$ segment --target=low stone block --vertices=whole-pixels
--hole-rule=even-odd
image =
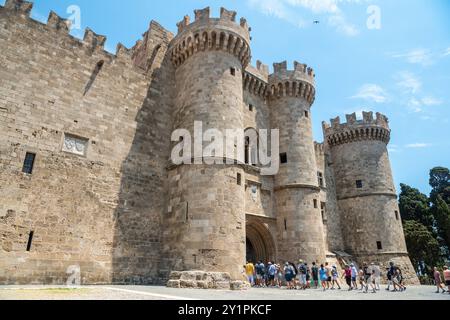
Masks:
[[[181,287],[180,282],[180,280],[169,280],[167,284],[167,287],[170,288],[179,288]]]

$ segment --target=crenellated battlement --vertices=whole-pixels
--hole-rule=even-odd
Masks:
[[[6,0],[4,7],[6,9],[15,11],[18,13],[29,17],[32,9],[33,7],[33,3],[28,1],[20,0]]]
[[[230,53],[239,58],[244,68],[247,66],[251,59],[250,45],[250,29],[245,18],[241,18],[239,24],[236,23],[236,12],[227,10],[221,7],[220,18],[210,18],[210,7],[200,10],[195,10],[195,20],[192,24],[189,16],[185,16],[177,25],[178,29],[178,33],[171,45],[171,54],[172,61],[175,67],[179,67],[190,57],[198,52],[209,50],[219,50]]]
[[[323,156],[325,153],[325,147],[324,143],[314,142],[314,147],[316,156],[319,155],[319,156]]]
[[[65,33],[69,33],[69,28],[70,30],[71,23],[68,19],[64,19],[59,16],[53,11],[51,11],[48,18],[47,23],[48,26],[58,31],[64,32]]]
[[[118,42],[115,55],[110,53],[105,50],[105,44],[107,40],[106,36],[98,34],[86,27],[83,39],[81,40],[70,35],[71,21],[60,17],[55,11],[50,11],[46,24],[31,18],[31,13],[33,6],[32,2],[20,0],[6,0],[4,7],[0,6],[0,10],[6,10],[5,13],[13,22],[16,17],[25,18],[25,20],[20,19],[16,21],[29,21],[33,23],[32,28],[56,32],[59,36],[54,40],[59,42],[63,46],[67,46],[74,50],[78,48],[84,52],[87,57],[95,55],[98,59],[107,61],[113,64],[116,59],[122,63],[130,64],[130,67],[135,66],[139,67],[134,59],[138,52],[142,51],[140,46],[137,45],[132,48],[127,48],[122,44]],[[163,28],[153,20],[150,25],[150,30],[143,35],[145,36],[152,30],[156,41],[166,41],[167,45],[173,38],[173,34]],[[142,39],[136,43],[143,43]]]
[[[330,147],[346,143],[365,140],[379,140],[388,144],[390,140],[390,133],[391,133],[388,122],[388,118],[380,113],[376,113],[376,117],[374,118],[373,112],[363,112],[363,119],[358,121],[356,113],[346,115],[346,123],[341,123],[340,117],[337,117],[331,120],[331,125],[325,122],[322,122],[325,139]]]
[[[270,94],[271,98],[277,98],[287,96],[297,97],[306,99],[311,104],[313,104],[315,97],[315,74],[313,69],[304,64],[294,61],[294,70],[288,70],[287,63],[288,62],[284,61],[280,63],[274,63],[274,73],[269,76]]]
[[[269,70],[268,65],[264,64],[258,60],[256,66],[249,65],[244,72],[243,79],[243,85],[244,89],[250,92],[263,98],[266,98],[269,92],[268,89],[269,88],[268,84]]]

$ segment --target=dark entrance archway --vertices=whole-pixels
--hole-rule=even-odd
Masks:
[[[267,227],[263,224],[258,222],[253,221],[247,223],[246,230],[246,248],[247,252],[246,255],[247,261],[256,262],[262,260],[265,264],[269,261],[275,262],[276,257],[275,252],[275,245],[272,237]]]

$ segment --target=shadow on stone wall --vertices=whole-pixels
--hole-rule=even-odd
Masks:
[[[167,186],[167,175],[166,168],[170,153],[172,89],[172,80],[174,75],[171,63],[167,57],[166,52],[170,38],[164,31],[157,35],[159,43],[149,40],[155,30],[150,29],[135,58],[136,64],[139,58],[143,63],[141,69],[146,70],[149,81],[149,85],[146,97],[135,119],[137,125],[135,135],[128,155],[121,168],[121,181],[118,205],[115,211],[115,225],[112,258],[112,282],[124,284],[160,284],[164,276],[159,273],[162,246],[161,242],[162,234],[162,215],[166,206]]]

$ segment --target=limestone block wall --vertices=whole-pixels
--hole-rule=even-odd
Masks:
[[[321,186],[320,199],[320,208],[323,213],[322,218],[324,222],[324,229],[327,248],[328,251],[344,251],[344,245],[341,224],[341,219],[336,196],[336,190],[335,175],[332,168],[330,156],[326,147],[323,143],[315,143],[315,148],[316,160],[318,172],[322,173],[323,181],[323,186]]]
[[[314,200],[318,199],[318,194],[317,190],[307,188],[301,189],[296,188],[294,189],[288,188],[276,193],[277,226],[278,261],[289,261],[294,262],[301,258],[309,263],[316,261],[325,261],[325,245],[323,227],[319,208],[314,208]]]
[[[170,271],[179,271],[196,270],[218,272],[228,272],[233,279],[240,279],[241,268],[245,261],[245,225],[244,202],[244,185],[237,185],[237,174],[244,174],[243,168],[236,166],[212,166],[192,165],[190,166],[179,166],[169,171],[170,194],[167,212],[165,213],[164,246],[164,253],[168,256],[164,266],[168,266]]]
[[[245,172],[245,213],[254,215],[263,216],[271,218],[275,218],[274,202],[273,181],[273,176],[261,176],[257,173],[255,173],[249,167]]]
[[[258,130],[263,129],[270,129],[270,111],[268,97],[268,67],[261,64],[258,60],[258,65],[256,68],[252,66],[248,66],[245,71],[243,78],[244,97],[243,102],[244,126],[246,129],[251,128]]]
[[[168,156],[168,146],[161,141],[168,139],[166,127],[170,114],[168,100],[160,97],[168,94],[162,87],[162,71],[164,47],[154,60],[154,65],[145,70],[133,64],[133,51],[119,45],[116,56],[103,51],[105,38],[87,29],[83,42],[68,35],[67,23],[52,12],[46,25],[30,19],[31,3],[8,0],[5,6],[0,8],[0,196],[0,283],[7,284],[49,283],[57,284],[66,283],[68,266],[80,266],[82,284],[130,281],[147,283],[156,281],[160,248],[160,210],[164,201],[165,162]],[[83,139],[82,156],[63,151],[65,134]],[[36,158],[33,173],[28,175],[21,172],[26,152],[36,153]],[[160,43],[163,48],[170,34],[154,24],[152,41]],[[34,231],[29,252],[27,248],[30,231]],[[160,123],[153,128],[148,128],[147,123]]]
[[[243,71],[249,62],[249,31],[245,21],[241,19],[240,25],[235,22],[236,13],[221,9],[220,18],[211,18],[209,8],[195,11],[195,21],[190,24],[188,17],[178,24],[179,32],[171,44],[170,55],[175,68],[176,90],[174,117],[174,129],[187,129],[193,137],[194,121],[202,121],[204,132],[209,129],[219,130],[224,136],[227,129],[244,129],[242,104],[243,98]],[[229,273],[234,280],[241,279],[241,268],[245,259],[245,213],[244,190],[244,169],[237,164],[229,166],[221,165],[204,166],[184,164],[178,167],[171,168],[169,174],[176,182],[171,181],[169,190],[170,206],[184,205],[189,206],[188,222],[185,227],[181,227],[176,215],[168,215],[165,224],[165,248],[171,271],[186,270],[219,271]],[[226,153],[225,158],[236,160],[235,148]],[[203,142],[203,146],[207,146],[211,142]],[[242,181],[238,185],[238,173]],[[215,155],[222,160],[223,154]]]

